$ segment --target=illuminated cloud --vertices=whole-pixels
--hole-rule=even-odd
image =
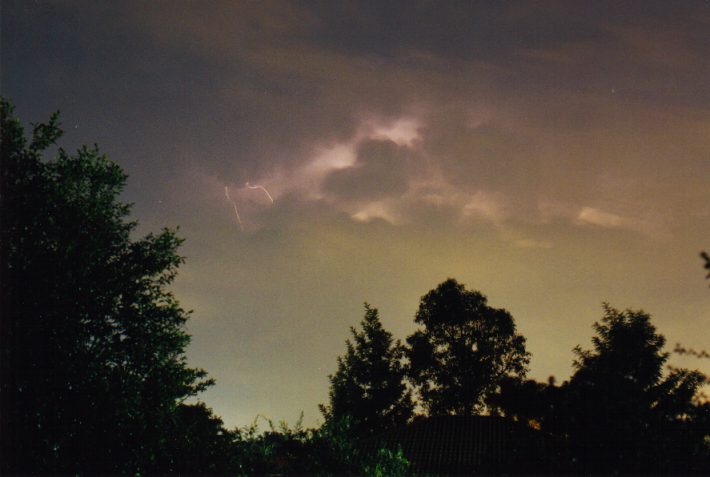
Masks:
[[[634,232],[659,238],[669,238],[669,233],[661,225],[647,220],[622,216],[595,208],[589,207],[583,207],[579,212],[575,222],[580,225],[592,226],[609,229],[615,229],[628,230]]]
[[[633,222],[629,219],[621,217],[617,215],[589,207],[584,207],[580,212],[577,218],[580,223],[592,225],[607,228],[630,228]]]
[[[377,219],[383,220],[388,223],[395,225],[402,222],[397,215],[386,202],[371,202],[363,208],[352,214],[352,218],[361,222],[368,222]]]
[[[378,139],[389,140],[401,146],[412,146],[421,138],[420,133],[421,124],[418,120],[411,118],[401,118],[389,124],[379,125],[373,128],[373,131],[368,135],[374,139]]]
[[[480,191],[479,191],[474,194],[472,198],[463,205],[462,213],[464,217],[469,217],[489,220],[492,222],[500,222],[505,216],[503,205],[493,195]]]

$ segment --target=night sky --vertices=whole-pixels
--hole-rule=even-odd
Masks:
[[[384,325],[402,340],[411,332],[419,298],[449,276],[487,295],[491,305],[510,310],[532,353],[531,377],[568,379],[575,345],[587,347],[604,300],[618,308],[644,308],[672,347],[677,341],[696,349],[710,346],[710,294],[698,252],[710,249],[710,3],[706,1],[469,2],[201,2],[97,2],[2,0],[2,94],[10,98],[24,123],[45,121],[53,110],[61,109],[65,149],[96,143],[130,175],[123,199],[133,203],[140,234],[179,225],[186,259],[173,288],[184,308],[195,310],[187,328],[194,338],[187,352],[190,365],[206,368],[218,383],[201,397],[229,426],[249,424],[258,414],[294,422],[303,409],[307,426],[322,421],[316,405],[327,401],[328,383],[351,327],[361,321],[365,300],[380,310]],[[672,358],[675,364],[698,367],[698,360]]]

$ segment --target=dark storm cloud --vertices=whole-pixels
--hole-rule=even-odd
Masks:
[[[15,47],[2,49],[3,71],[32,72],[8,76],[2,87],[19,95],[30,107],[57,103],[69,118],[92,118],[69,135],[78,142],[97,141],[131,172],[135,193],[157,201],[180,175],[209,175],[213,189],[258,181],[304,205],[312,198],[323,199],[339,212],[355,216],[354,203],[379,207],[379,215],[424,222],[426,209],[443,210],[456,225],[456,211],[495,218],[548,220],[557,214],[576,224],[585,207],[638,222],[652,210],[677,210],[679,185],[699,182],[707,157],[707,109],[710,104],[710,55],[706,55],[710,13],[707,2],[546,2],[301,2],[162,2],[106,3],[56,2],[31,4],[6,2],[2,36]],[[331,165],[312,173],[317,154],[334,147],[349,149],[377,138],[362,129],[404,118],[419,121],[419,141],[406,147],[417,160],[370,159],[361,150],[355,164],[342,169]],[[254,207],[254,220],[269,209]],[[186,197],[203,189],[188,188]]]
[[[306,4],[269,2],[263,3],[225,3],[214,9],[201,8],[199,4],[181,3],[167,11],[159,6],[138,8],[132,21],[146,26],[164,43],[207,58],[223,67],[222,81],[211,89],[216,124],[225,123],[225,137],[215,142],[238,145],[241,166],[258,173],[283,162],[306,160],[313,145],[341,141],[353,135],[364,115],[396,117],[421,104],[486,105],[498,115],[514,110],[519,122],[539,121],[541,126],[586,128],[608,116],[604,104],[612,93],[631,106],[668,103],[684,108],[694,97],[696,106],[706,100],[708,86],[701,73],[707,68],[707,55],[700,55],[708,11],[698,2],[686,2],[674,9],[657,2],[643,2],[643,9],[635,2],[522,2],[370,3],[322,4],[316,9]],[[215,151],[221,161],[225,152]]]
[[[534,143],[553,128],[574,135],[603,127],[618,128],[608,116],[623,107],[644,117],[650,107],[698,107],[707,99],[706,56],[699,55],[706,8],[689,2],[672,9],[656,3],[580,2],[506,2],[324,3],[317,5],[293,2],[225,2],[208,9],[197,3],[179,2],[166,9],[161,3],[139,3],[110,19],[118,18],[152,39],[146,54],[157,63],[128,61],[126,71],[142,74],[149,85],[165,74],[174,86],[144,99],[153,115],[140,129],[168,145],[161,155],[143,163],[188,163],[227,183],[242,184],[281,170],[287,175],[310,162],[318,148],[350,142],[364,122],[374,117],[389,120],[417,112],[423,119],[431,161],[439,161],[445,178],[468,192],[480,188],[504,194],[513,192],[530,198],[540,188],[550,188],[539,178],[565,161],[558,151],[580,147],[558,136],[559,146],[550,159]],[[360,181],[354,170],[334,173],[324,190],[334,194],[333,183],[340,180],[344,189],[355,181],[368,183],[372,193],[388,188],[383,174],[380,182]],[[573,168],[585,179],[594,174],[600,159],[590,154],[593,148],[576,155]],[[470,109],[485,110],[484,125],[470,125]],[[151,49],[170,53],[157,58]],[[623,120],[637,121],[632,113]],[[175,97],[187,91],[186,99]]]
[[[534,140],[510,129],[490,122],[475,124],[460,115],[453,114],[447,118],[441,117],[422,132],[423,147],[428,155],[434,158],[447,180],[454,185],[471,190],[486,188],[501,190],[511,193],[516,189],[527,191],[539,181],[539,149]]]
[[[356,162],[352,166],[332,172],[325,178],[324,187],[325,191],[339,198],[350,200],[376,200],[391,196],[397,196],[406,192],[408,185],[407,170],[410,166],[409,161],[412,152],[407,148],[388,140],[369,140],[358,145]]]
[[[520,53],[520,48],[532,48],[584,40],[597,40],[604,37],[605,31],[588,20],[589,14],[593,15],[604,7],[579,4],[584,11],[572,16],[563,5],[550,2],[546,7],[536,7],[528,2],[455,1],[451,2],[351,2],[345,10],[331,2],[325,2],[318,10],[322,20],[317,31],[318,39],[324,44],[354,55],[370,55],[392,57],[414,51],[433,55],[442,58],[469,60],[508,60]]]
[[[3,2],[3,90],[16,93],[20,112],[40,108],[61,109],[68,140],[78,143],[96,141],[127,168],[133,179],[130,187],[145,176],[168,178],[189,163],[200,162],[206,168],[224,175],[233,171],[225,165],[226,151],[236,151],[254,135],[248,128],[241,128],[239,124],[254,124],[248,107],[234,109],[225,106],[219,94],[230,79],[224,77],[224,65],[196,50],[184,48],[184,44],[170,46],[157,42],[155,34],[130,19],[148,6],[144,3],[80,2]],[[28,71],[25,75],[7,74],[11,71]],[[31,115],[38,119],[48,114]],[[145,193],[155,189],[145,187]]]

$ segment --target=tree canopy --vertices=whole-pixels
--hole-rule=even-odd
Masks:
[[[131,473],[150,470],[163,452],[167,437],[165,433],[179,403],[211,384],[204,371],[188,367],[184,353],[190,338],[183,328],[189,315],[167,289],[183,259],[176,251],[182,241],[171,229],[136,240],[130,238],[137,224],[127,219],[131,208],[119,200],[127,175],[95,147],[82,147],[74,154],[52,147],[62,134],[57,113],[46,123],[34,124],[29,140],[9,101],[2,99],[0,103],[0,129],[2,133],[0,275],[2,282],[2,470],[9,472],[110,472]]]
[[[571,413],[565,416],[575,456],[590,470],[643,471],[678,468],[698,456],[692,456],[692,445],[678,446],[680,439],[688,443],[693,440],[702,447],[703,433],[696,425],[699,421],[691,419],[698,411],[692,400],[705,378],[700,372],[676,368],[664,375],[664,366],[670,354],[664,351],[665,339],[651,323],[651,317],[646,312],[630,310],[618,311],[605,303],[603,320],[594,324],[595,335],[592,340],[592,349],[575,348],[576,359],[574,363],[576,370],[569,383],[568,392]]]
[[[329,377],[331,384],[329,396],[329,404],[320,408],[327,421],[351,420],[350,426],[353,434],[357,436],[371,436],[406,423],[412,415],[413,405],[410,392],[406,389],[404,368],[402,364],[403,350],[399,341],[394,341],[391,333],[384,329],[379,318],[378,310],[365,303],[365,315],[361,323],[361,332],[351,327],[353,341],[346,340],[346,354],[337,358],[337,371]]]
[[[485,407],[485,400],[495,392],[502,378],[509,376],[525,377],[530,354],[525,350],[525,338],[517,333],[513,317],[506,310],[493,308],[487,305],[487,298],[479,292],[466,289],[454,279],[448,279],[422,297],[414,322],[423,326],[407,338],[410,378],[416,387],[422,402],[430,415],[445,414],[470,415],[481,412]]]

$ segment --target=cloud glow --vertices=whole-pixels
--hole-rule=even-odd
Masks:
[[[504,208],[500,201],[490,194],[482,191],[477,191],[463,206],[462,211],[463,217],[469,217],[488,220],[492,222],[499,222],[505,217]]]
[[[373,202],[350,216],[355,220],[361,222],[369,222],[376,219],[380,219],[393,225],[397,225],[401,222],[395,213],[383,202]]]
[[[387,139],[392,141],[401,146],[413,146],[420,137],[419,130],[421,126],[420,122],[412,118],[402,118],[390,124],[375,126],[369,137],[373,139]]]
[[[612,213],[589,207],[584,207],[580,212],[577,218],[579,222],[604,228],[626,228],[630,226],[632,222],[628,219],[622,217]]]

